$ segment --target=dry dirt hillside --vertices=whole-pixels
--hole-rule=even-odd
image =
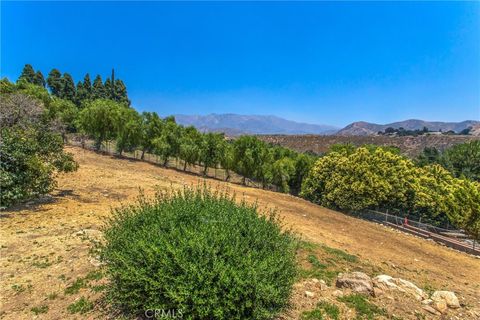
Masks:
[[[66,148],[73,153],[80,166],[77,172],[60,176],[57,189],[49,197],[1,213],[0,260],[1,279],[0,284],[1,310],[0,319],[92,319],[115,318],[115,313],[109,312],[101,298],[103,280],[97,259],[89,254],[93,240],[101,238],[102,219],[109,216],[111,208],[135,200],[141,187],[147,196],[152,195],[156,188],[180,188],[185,185],[197,184],[203,178],[142,162],[101,155],[74,147]],[[426,312],[419,301],[388,293],[379,297],[371,298],[371,302],[386,310],[378,317],[388,319],[474,319],[480,315],[480,259],[370,222],[362,221],[291,196],[212,180],[208,180],[215,188],[227,186],[240,197],[259,202],[260,206],[277,208],[285,223],[307,241],[299,256],[305,277],[296,284],[292,300],[292,308],[280,318],[285,319],[299,319],[301,313],[313,308],[318,301],[326,300],[339,305],[342,318],[355,318],[353,307],[338,303],[331,274],[322,269],[315,270],[312,256],[316,256],[320,262],[328,264],[325,270],[345,272],[359,270],[372,276],[385,274],[409,280],[427,291],[446,289],[456,292],[462,306],[441,316]],[[311,288],[316,285],[313,277],[320,277],[326,275],[326,286]],[[313,295],[304,295],[307,290]]]

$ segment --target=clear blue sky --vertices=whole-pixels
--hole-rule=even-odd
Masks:
[[[245,3],[83,2],[1,2],[1,74],[15,81],[25,63],[29,63],[46,74],[54,67],[72,74],[76,82],[86,73],[108,75],[112,67],[126,83],[133,106],[139,110],[155,110],[162,115],[178,113],[195,114],[221,113],[260,114],[273,114],[295,120],[341,126],[360,120],[383,123],[412,118],[429,120],[456,121],[480,118],[480,2],[420,2],[416,3],[386,2]]]

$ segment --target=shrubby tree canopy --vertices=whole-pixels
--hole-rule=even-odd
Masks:
[[[78,125],[81,131],[91,136],[95,139],[95,146],[97,150],[100,150],[101,144],[112,140],[116,137],[121,117],[121,109],[127,107],[110,100],[98,99],[87,103],[80,113],[78,119]]]
[[[407,207],[412,201],[412,195],[409,186],[414,180],[414,166],[411,161],[379,148],[373,151],[361,147],[351,154],[332,152],[318,160],[314,165],[309,176],[305,180],[302,187],[302,196],[312,201],[325,206],[347,210],[360,210],[375,207],[388,207],[394,204],[401,208]]]
[[[41,101],[21,93],[2,94],[0,101],[0,111],[1,115],[0,122],[1,133],[0,140],[0,182],[2,189],[0,196],[0,207],[5,208],[21,201],[40,196],[47,193],[55,187],[55,173],[75,170],[77,166],[71,155],[63,152],[63,143],[60,135],[56,133]]]

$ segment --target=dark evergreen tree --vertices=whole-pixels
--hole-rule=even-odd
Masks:
[[[76,92],[76,97],[75,101],[76,105],[80,107],[85,101],[89,99],[89,95],[87,91],[84,86],[84,83],[80,81],[77,83]]]
[[[24,81],[28,82],[29,83],[34,83],[35,79],[35,72],[33,68],[30,64],[26,64],[23,69],[21,74],[17,82]]]
[[[35,74],[34,79],[34,84],[45,88],[46,82],[43,75],[41,71],[37,71]]]
[[[115,89],[115,93],[114,100],[125,104],[130,105],[130,100],[128,99],[127,90],[125,85],[122,80],[118,79],[116,80],[115,81],[115,86],[114,84]]]
[[[88,96],[88,98],[90,98],[92,93],[92,86],[89,74],[87,73],[84,78],[83,85],[83,87],[86,91]]]
[[[61,74],[59,70],[57,69],[52,69],[49,74],[47,78],[47,83],[48,87],[53,95],[57,96],[61,96],[63,89],[63,83]]]
[[[102,99],[106,98],[105,94],[105,90],[104,85],[102,79],[100,75],[97,75],[93,83],[92,92],[92,99]]]
[[[110,78],[107,78],[105,81],[104,85],[105,97],[105,98],[113,100],[115,100],[113,93],[113,85]]]
[[[66,73],[64,73],[62,79],[63,85],[61,98],[74,102],[75,101],[76,91],[75,85],[73,79],[70,74]]]

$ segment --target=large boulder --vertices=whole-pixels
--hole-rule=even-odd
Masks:
[[[364,273],[360,272],[354,272],[350,273],[340,273],[337,278],[336,282],[336,286],[340,288],[349,288],[354,292],[363,294],[372,295],[373,293],[373,285],[372,281],[370,277]]]
[[[458,299],[454,293],[450,291],[436,291],[432,294],[431,299],[434,303],[438,304],[442,304],[443,301],[449,308],[455,309],[460,307],[460,304]]]
[[[373,285],[376,287],[381,289],[382,291],[395,290],[405,293],[414,297],[418,300],[421,301],[429,297],[422,289],[421,289],[411,282],[400,278],[394,278],[390,276],[386,275],[379,275],[373,279]]]

